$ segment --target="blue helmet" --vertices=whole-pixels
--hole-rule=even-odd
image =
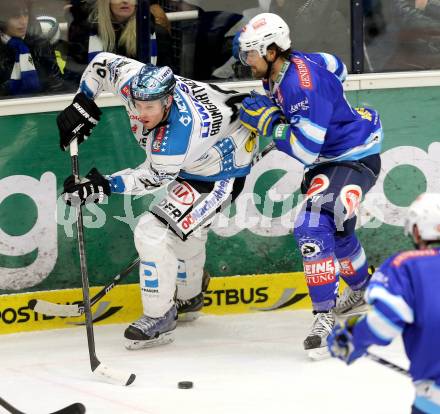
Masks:
[[[144,65],[136,75],[132,79],[130,83],[130,92],[133,99],[144,101],[154,101],[173,94],[176,82],[172,70],[168,66],[158,67],[151,65]]]

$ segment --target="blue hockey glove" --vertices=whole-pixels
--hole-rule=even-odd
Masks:
[[[240,121],[242,125],[251,131],[258,133],[261,136],[271,136],[275,126],[282,122],[283,114],[279,107],[274,104],[271,99],[264,95],[253,93],[251,95],[243,100],[240,110]]]
[[[343,326],[337,324],[327,339],[327,346],[332,356],[340,359],[347,363],[348,365],[360,357],[366,352],[366,348],[357,348],[353,342],[353,329],[361,316],[357,315],[347,319],[347,320]]]
[[[72,174],[64,181],[64,190],[62,194],[65,203],[70,206],[77,206],[92,203],[102,203],[107,196],[110,196],[111,192],[109,181],[103,176],[99,172],[96,168],[92,168],[85,178],[79,183],[75,182],[75,178]]]

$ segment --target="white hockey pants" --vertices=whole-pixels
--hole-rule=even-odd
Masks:
[[[177,282],[177,298],[182,299],[189,299],[201,292],[202,287],[203,270],[206,257],[205,250],[208,228],[200,228],[190,235],[187,240],[183,241],[167,226],[151,213],[147,212],[141,218],[135,230],[134,236],[135,244],[141,260],[140,265],[140,286],[144,314],[151,317],[158,317],[164,315],[174,303],[174,298]]]

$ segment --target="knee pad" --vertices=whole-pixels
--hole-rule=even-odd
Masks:
[[[294,232],[294,237],[305,261],[318,259],[321,257],[326,257],[334,253],[334,243],[336,228],[331,214],[324,210],[320,212],[312,212],[307,210],[300,213],[295,221]]]
[[[161,245],[169,245],[169,240],[173,235],[172,231],[154,215],[147,211],[140,219],[134,231],[134,239],[135,245],[141,257],[144,250],[147,254],[151,249],[160,248]]]

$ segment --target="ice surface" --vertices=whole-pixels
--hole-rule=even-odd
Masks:
[[[274,413],[311,414],[396,414],[409,413],[414,393],[410,379],[367,359],[361,359],[348,368],[341,361],[332,359],[316,362],[309,361],[301,347],[312,320],[311,311],[284,311],[228,316],[203,316],[195,322],[177,325],[174,343],[160,347],[128,352],[123,346],[124,325],[95,326],[95,335],[98,358],[107,366],[136,373],[137,380],[129,387],[116,386],[100,382],[90,373],[85,328],[79,327],[70,329],[7,335],[0,336],[1,374],[0,396],[26,413],[48,413],[75,402],[82,402],[87,407],[87,413],[120,414],[142,413],[161,414],[270,414]],[[409,366],[400,341],[396,341],[387,348],[372,348],[371,351],[404,367]],[[185,380],[194,381],[194,389],[177,389],[177,382]]]

